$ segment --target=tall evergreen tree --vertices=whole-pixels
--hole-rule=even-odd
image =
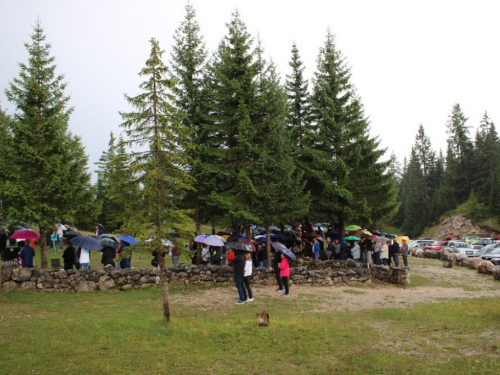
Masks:
[[[256,125],[263,120],[256,107],[258,64],[254,58],[254,51],[251,50],[253,41],[240,17],[238,12],[235,12],[231,21],[228,25],[228,34],[221,42],[210,66],[208,81],[209,89],[211,93],[210,104],[210,115],[205,125],[206,139],[204,149],[205,159],[202,168],[208,172],[204,177],[209,183],[210,193],[207,198],[207,204],[224,211],[230,219],[234,230],[241,224],[252,222],[256,217],[252,214],[249,196],[244,183],[247,179],[248,165],[254,161],[259,152],[256,139],[263,134],[258,134]]]
[[[66,86],[63,76],[56,76],[55,72],[54,57],[50,56],[50,44],[45,43],[46,37],[38,20],[31,38],[31,44],[25,44],[29,54],[28,64],[21,63],[19,78],[15,78],[6,91],[6,97],[17,107],[11,123],[11,131],[15,148],[9,156],[10,168],[6,171],[7,177],[3,193],[9,204],[7,211],[10,218],[31,222],[39,228],[41,237],[42,268],[47,268],[47,255],[45,237],[45,232],[56,223],[68,218],[77,219],[86,216],[90,218],[94,217],[94,199],[87,167],[88,160],[80,141],[79,137],[73,136],[68,130],[68,123],[72,109],[68,108],[69,96],[65,95]]]
[[[120,113],[124,121],[121,125],[129,138],[126,144],[131,145],[145,146],[146,150],[133,152],[131,165],[143,187],[132,217],[129,223],[131,228],[140,228],[142,232],[150,235],[153,239],[150,250],[155,250],[161,259],[160,265],[163,294],[163,310],[166,321],[170,322],[170,314],[168,284],[161,240],[169,237],[170,230],[181,231],[189,220],[187,211],[178,209],[175,202],[190,189],[192,177],[185,171],[191,162],[185,151],[192,147],[189,141],[189,130],[182,123],[182,114],[174,107],[175,97],[171,92],[175,84],[174,80],[166,78],[168,73],[167,68],[162,61],[163,52],[155,39],[151,39],[151,54],[139,75],[147,78],[139,87],[144,91],[135,97],[125,95],[127,102],[134,108],[136,112]],[[177,238],[170,238],[174,243]],[[150,229],[152,223],[154,229]]]
[[[468,199],[471,188],[471,180],[472,172],[471,168],[473,145],[469,137],[469,127],[466,123],[467,119],[463,113],[459,104],[455,104],[447,124],[448,144],[448,151],[446,159],[446,175],[445,182],[448,188],[453,195],[454,200],[458,203],[462,203]]]
[[[406,202],[406,209],[405,216],[402,228],[405,234],[412,236],[420,234],[426,226],[426,214],[424,209],[423,211],[421,205],[424,200],[424,188],[425,182],[418,156],[416,151],[416,147],[413,146],[408,168],[409,176],[408,186],[409,186]]]
[[[296,146],[293,150],[296,154],[301,147],[302,140],[304,136],[309,130],[308,128],[310,124],[310,110],[311,112],[308,89],[308,84],[303,75],[304,68],[301,60],[300,59],[299,51],[295,43],[292,44],[292,57],[289,63],[292,70],[291,74],[286,76],[286,89],[288,104],[288,123],[292,130],[292,139]]]
[[[186,114],[183,120],[183,125],[191,129],[189,142],[195,145],[189,154],[194,163],[190,173],[193,177],[193,188],[187,197],[189,204],[194,206],[195,214],[194,214],[196,230],[196,234],[200,234],[201,226],[200,219],[201,204],[200,195],[206,195],[206,190],[203,185],[205,181],[201,169],[201,150],[205,142],[202,126],[205,121],[206,110],[204,106],[204,73],[207,57],[206,47],[200,34],[200,28],[196,18],[196,14],[192,5],[186,4],[186,17],[175,32],[173,51],[171,55],[172,76],[177,80],[177,84],[173,87],[173,91],[176,96],[176,106]]]
[[[100,212],[98,216],[98,221],[104,225],[111,232],[115,230],[116,228],[112,226],[110,222],[108,222],[108,217],[114,209],[114,206],[108,198],[108,193],[111,177],[111,168],[110,164],[115,156],[115,152],[116,146],[115,142],[116,140],[112,132],[110,135],[110,140],[108,144],[108,150],[102,152],[100,159],[96,164],[98,166],[97,173],[97,182],[96,186],[97,192],[97,199],[101,204]]]
[[[471,187],[477,194],[478,199],[483,202],[489,201],[489,196],[492,177],[498,164],[500,157],[500,151],[498,135],[493,123],[485,113],[480,123],[479,128],[476,133],[472,165],[472,176]]]

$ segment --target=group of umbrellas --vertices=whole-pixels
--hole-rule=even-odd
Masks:
[[[228,234],[220,235],[219,234],[211,235],[202,234],[195,237],[194,240],[195,242],[203,244],[210,246],[224,246],[227,248],[249,252],[256,251],[255,245],[253,244],[251,240],[242,238],[238,235],[233,234],[231,235]],[[293,261],[295,260],[295,255],[293,252],[280,242],[275,241],[270,243],[274,249],[283,253]],[[266,237],[264,236],[259,236],[255,237],[255,240],[266,242],[261,239],[256,238],[258,237]],[[273,238],[278,239],[275,234]],[[280,236],[284,238],[281,234]],[[224,236],[228,238],[222,237]]]
[[[116,236],[109,234],[103,234],[95,238],[89,235],[83,235],[79,232],[74,230],[65,232],[64,237],[69,239],[73,245],[91,250],[101,250],[103,246],[109,246],[115,249],[119,247],[119,242],[125,242],[131,245],[137,244],[137,240],[133,236],[124,234]],[[9,238],[21,240],[36,240],[40,239],[40,234],[32,229],[20,229]]]

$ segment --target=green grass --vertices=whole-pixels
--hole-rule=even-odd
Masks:
[[[0,293],[0,345],[2,349],[1,374],[287,374],[438,374],[497,374],[500,370],[499,352],[500,306],[499,298],[485,298],[470,300],[444,300],[440,303],[415,305],[413,309],[381,308],[349,312],[318,312],[317,307],[327,301],[334,305],[336,300],[304,293],[292,299],[258,297],[258,303],[241,306],[220,304],[217,309],[205,309],[202,302],[209,296],[235,292],[222,286],[206,295],[202,287],[173,285],[169,286],[175,303],[171,303],[172,321],[169,325],[163,324],[161,312],[161,294],[158,288],[126,292],[76,293],[52,294],[8,292]],[[256,311],[269,311],[271,325],[265,328],[256,326]],[[186,297],[200,297],[199,303],[187,302]],[[345,293],[359,292],[348,288]]]

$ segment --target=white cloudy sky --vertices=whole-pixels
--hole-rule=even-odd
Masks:
[[[409,154],[419,124],[423,124],[435,149],[445,148],[446,122],[454,104],[460,102],[473,135],[485,110],[493,121],[500,123],[500,42],[499,1],[469,1],[312,0],[192,0],[209,51],[213,52],[227,31],[225,24],[230,21],[232,12],[238,9],[251,34],[259,34],[268,57],[274,60],[283,76],[289,73],[290,50],[293,40],[298,44],[308,79],[312,76],[319,47],[323,44],[327,26],[335,33],[337,46],[343,53],[352,68],[352,78],[370,119],[372,134],[380,137],[383,146],[394,152],[400,161]],[[11,114],[15,109],[5,98],[4,90],[19,72],[18,63],[28,61],[23,42],[29,42],[35,19],[40,18],[58,66],[57,72],[65,75],[74,112],[70,124],[71,132],[81,136],[93,169],[103,150],[107,149],[110,131],[119,134],[121,119],[118,112],[129,110],[122,94],[136,95],[141,81],[137,74],[144,65],[150,51],[149,38],[154,37],[159,40],[168,61],[174,31],[185,16],[185,0],[0,0],[0,105]]]

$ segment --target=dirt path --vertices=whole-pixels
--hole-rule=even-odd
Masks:
[[[311,303],[314,311],[322,312],[355,310],[382,307],[412,308],[415,303],[435,303],[447,298],[472,298],[500,296],[500,283],[490,275],[479,274],[477,271],[462,267],[455,267],[451,269],[444,269],[441,261],[430,259],[411,259],[411,267],[410,286],[405,287],[375,283],[358,287],[330,287],[292,286],[290,298],[309,302],[307,310],[311,311]],[[189,294],[172,296],[172,300],[179,303],[198,307],[202,310],[220,309],[222,305],[231,305],[237,298],[236,287],[215,288]],[[270,299],[279,298],[281,293],[275,291],[276,287],[258,286],[253,286],[255,300],[252,304],[265,306]],[[296,309],[300,309],[299,303]]]

